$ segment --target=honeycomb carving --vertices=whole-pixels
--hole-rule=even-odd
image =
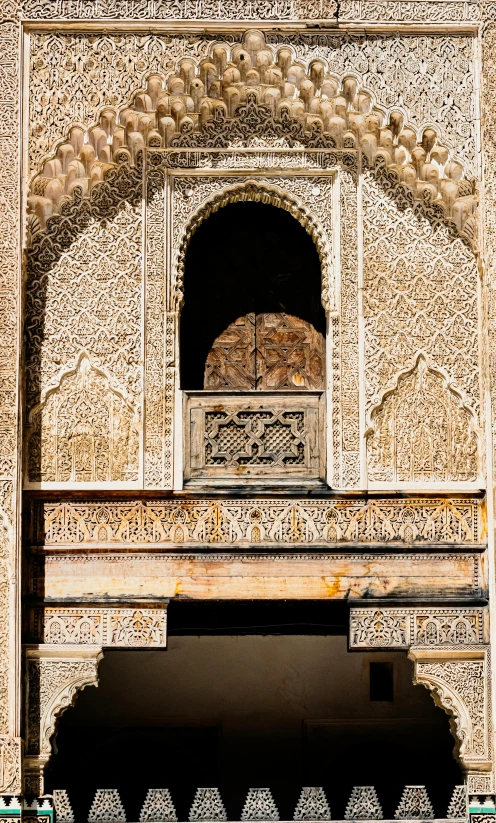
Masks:
[[[388,114],[375,104],[374,94],[361,86],[354,75],[336,77],[324,60],[315,60],[306,68],[294,59],[294,52],[288,45],[272,49],[259,31],[245,33],[242,43],[213,45],[203,60],[182,59],[166,81],[157,73],[148,77],[146,89],[137,93],[132,104],[121,110],[109,107],[101,112],[98,123],[87,129],[74,124],[54,155],[45,162],[40,176],[35,179],[28,205],[42,227],[50,215],[58,212],[61,202],[77,187],[86,195],[96,183],[103,180],[107,170],[122,162],[136,163],[143,149],[201,145],[214,148],[248,144],[262,132],[273,145],[360,149],[371,165],[379,159],[392,170],[417,199],[437,202],[460,231],[472,236],[476,200],[472,183],[464,178],[464,169],[430,125],[419,133],[407,122],[404,110],[391,108]],[[253,105],[260,106],[258,128],[250,109]]]

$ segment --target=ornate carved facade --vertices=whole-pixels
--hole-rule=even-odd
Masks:
[[[349,601],[349,652],[409,652],[414,682],[426,686],[450,718],[457,759],[474,817],[496,815],[492,710],[496,574],[494,559],[496,160],[496,4],[453,0],[245,0],[0,0],[0,249],[0,790],[5,795],[42,794],[58,718],[86,685],[96,684],[102,649],[166,650],[169,601],[334,601]],[[435,814],[425,787],[407,786],[396,807],[396,819],[431,819]],[[344,819],[382,819],[381,801],[372,786],[355,786]],[[280,819],[270,788],[249,789],[241,820]],[[330,819],[330,807],[322,786],[302,790],[294,819]],[[219,790],[199,788],[189,819],[228,819]],[[177,820],[174,801],[164,790],[147,796],[141,820]],[[97,794],[88,820],[125,820],[119,794]],[[466,819],[465,792],[458,785],[448,817]],[[59,796],[60,820],[74,820],[70,802]],[[273,211],[286,213],[288,224],[276,223]],[[246,203],[260,215],[256,229]]]

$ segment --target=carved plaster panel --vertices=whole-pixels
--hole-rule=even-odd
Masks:
[[[481,4],[477,2],[459,2],[451,0],[421,0],[417,2],[413,0],[391,0],[379,3],[374,0],[344,0],[339,7],[339,18],[341,22],[358,22],[367,23],[379,21],[409,24],[416,23],[431,24],[468,23],[477,23],[481,18]]]
[[[282,544],[392,543],[405,546],[438,545],[476,545],[484,540],[481,500],[476,499],[410,498],[406,501],[396,499],[324,500],[275,500],[190,500],[61,502],[33,501],[31,542],[36,545],[55,546],[160,545],[182,547],[207,544],[247,546],[257,542],[261,547]]]
[[[496,144],[494,140],[494,125],[496,121],[496,25],[488,25],[484,28],[482,40],[482,65],[484,80],[482,88],[483,94],[484,116],[482,121],[483,133],[483,149],[485,199],[484,210],[484,232],[485,236],[484,263],[486,276],[484,297],[487,302],[488,365],[490,377],[490,385],[492,412],[491,426],[493,445],[493,461],[496,457],[496,382],[494,378],[496,374],[496,207]]]
[[[444,374],[429,366],[424,355],[419,355],[414,366],[398,376],[394,388],[383,394],[381,402],[371,410],[371,424],[367,434],[367,456],[368,476],[371,481],[421,483],[460,481],[465,482],[475,482],[480,475],[477,433],[475,415]]]
[[[488,647],[480,646],[471,646],[463,648],[429,649],[416,647],[410,648],[409,657],[414,661],[414,683],[422,684],[432,691],[435,702],[449,714],[452,719],[452,732],[457,742],[456,754],[463,768],[472,773],[486,773],[491,770],[492,760],[492,720],[490,706],[490,668]]]
[[[51,221],[48,231],[36,239],[29,251],[26,305],[26,399],[30,417],[27,481],[31,483],[70,482],[107,482],[134,483],[138,480],[140,446],[142,387],[141,324],[142,282],[142,229],[139,205],[141,198],[141,175],[137,169],[121,168],[109,173],[105,182],[93,190],[88,201],[76,196],[62,205],[60,215]]]
[[[412,646],[429,646],[433,647],[488,643],[488,609],[478,608],[458,608],[454,609],[432,608],[351,608],[350,615],[349,643],[351,649],[382,648],[408,648]]]
[[[17,795],[21,792],[21,768],[23,740],[20,738],[5,736],[0,736],[0,789],[4,794]]]
[[[46,481],[65,482],[85,482],[132,481],[137,479],[139,460],[139,423],[137,412],[121,393],[111,388],[111,381],[105,373],[92,367],[87,355],[82,355],[75,370],[68,372],[62,377],[59,385],[45,395],[45,400],[32,410],[27,436],[28,480],[37,483]]]
[[[121,647],[141,648],[146,647],[165,648],[167,644],[167,607],[146,608],[139,606],[132,608],[104,608],[100,607],[86,608],[47,607],[41,609],[36,608],[31,611],[31,630],[33,639],[41,643],[57,645],[77,644],[82,645],[96,645],[104,647]]]
[[[428,356],[435,365],[444,370],[464,394],[471,406],[478,412],[480,402],[478,320],[478,272],[474,254],[463,240],[458,237],[434,205],[414,204],[406,189],[386,170],[380,168],[364,174],[363,197],[364,240],[364,327],[366,357],[365,386],[367,409],[380,402],[382,392],[393,387],[401,370],[413,366],[420,351]]]
[[[106,18],[148,20],[181,20],[232,21],[237,23],[241,21],[298,21],[327,19],[332,20],[335,15],[336,6],[334,0],[269,0],[248,0],[242,3],[238,0],[179,0],[148,0],[140,3],[136,0],[92,0],[88,3],[81,0],[56,0],[52,2],[45,0],[24,0],[23,9],[25,17],[47,19],[60,18],[79,19]]]
[[[367,448],[369,480],[374,483],[407,482],[476,482],[481,475],[481,450],[477,446],[480,423],[479,321],[478,274],[475,256],[463,240],[457,236],[434,206],[414,203],[405,189],[384,168],[365,174],[363,189],[364,251],[364,307],[365,399],[369,423]]]
[[[18,384],[18,369],[20,357],[20,332],[19,318],[21,302],[20,216],[20,88],[19,79],[21,67],[18,9],[17,4],[3,3],[0,10],[0,139],[0,404],[0,792],[17,795],[21,790],[21,742],[18,724],[20,697],[20,684],[17,664],[18,656],[17,616],[19,521],[19,498],[16,487],[19,449]]]
[[[102,657],[102,648],[96,645],[86,646],[70,646],[63,649],[56,645],[26,646],[26,657],[25,760],[24,764],[29,792],[35,790],[37,795],[44,794],[43,772],[51,753],[51,739],[54,733],[57,719],[67,708],[73,705],[79,691],[90,685],[98,685],[98,665]]]

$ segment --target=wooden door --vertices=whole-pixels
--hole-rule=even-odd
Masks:
[[[205,367],[204,388],[217,391],[236,390],[247,391],[256,389],[265,391],[286,390],[323,390],[325,385],[325,338],[311,323],[284,312],[249,313],[239,318],[226,329],[215,341],[208,354]]]

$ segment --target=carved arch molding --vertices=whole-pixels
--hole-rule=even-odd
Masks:
[[[488,614],[486,608],[367,608],[351,608],[350,615],[350,649],[405,649],[413,663],[413,683],[425,686],[432,694],[435,703],[449,715],[451,731],[455,741],[454,754],[467,778],[467,787],[470,794],[488,794],[493,792],[493,729],[490,678],[490,647],[488,643]]]

